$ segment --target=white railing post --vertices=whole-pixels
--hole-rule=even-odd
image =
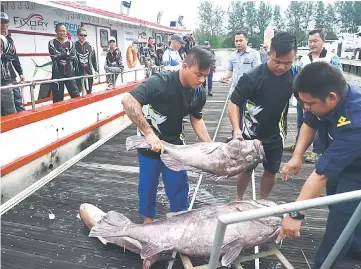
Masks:
[[[218,265],[218,261],[221,253],[221,248],[224,238],[227,226],[228,225],[224,223],[218,218],[216,229],[214,237],[212,249],[210,258],[209,263],[207,269],[216,269]]]
[[[31,99],[32,111],[35,111],[36,110],[35,103],[35,84],[31,84],[33,85],[30,85],[30,91]]]

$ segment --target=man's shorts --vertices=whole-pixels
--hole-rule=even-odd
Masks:
[[[264,149],[265,153],[265,159],[263,163],[263,166],[266,171],[272,174],[275,174],[279,172],[283,154],[283,149],[282,145],[269,149],[266,148]]]

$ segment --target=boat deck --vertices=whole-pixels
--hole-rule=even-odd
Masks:
[[[123,213],[134,222],[141,223],[143,219],[137,214],[138,198],[137,190],[138,180],[138,163],[135,152],[125,152],[125,138],[135,134],[135,127],[131,126],[116,136],[61,174],[49,183],[3,215],[1,223],[1,268],[38,269],[42,268],[51,269],[75,268],[79,269],[120,268],[137,269],[141,268],[142,261],[139,256],[114,245],[104,245],[97,239],[88,237],[88,231],[77,217],[80,204],[86,202],[96,205],[104,211],[113,210]],[[297,239],[284,241],[281,251],[296,269],[309,268],[301,251],[303,251],[312,267],[314,256],[323,235],[327,213],[327,208],[309,210],[301,232],[302,236]],[[220,182],[204,181],[199,190],[194,208],[206,205],[228,202],[236,198],[236,180],[232,178]],[[300,174],[285,182],[279,179],[269,199],[276,201],[291,202],[295,200],[305,180],[312,171],[313,165],[305,164]],[[204,118],[211,135],[213,136],[224,105],[229,86],[215,82],[213,98],[208,98],[204,112]],[[158,217],[164,217],[168,209],[168,202],[161,184],[160,183],[158,198]],[[291,142],[296,136],[296,109],[291,107],[289,115],[289,128],[288,141]],[[216,141],[221,141],[230,135],[231,128],[225,112]],[[274,257],[260,259],[260,268],[283,268],[280,262]],[[185,123],[189,144],[197,141],[189,123]],[[345,261],[337,268],[359,268],[355,261]],[[190,177],[190,199],[193,194],[198,178]],[[259,189],[259,180],[263,169],[261,164],[256,170],[257,192]],[[207,259],[194,259],[194,265],[207,264]],[[167,263],[163,261],[155,264],[152,268],[166,268]],[[178,256],[173,268],[183,268]],[[254,268],[254,262],[245,262],[243,268]],[[251,199],[251,183],[245,198]],[[285,152],[283,160],[287,161],[291,155]],[[50,214],[54,214],[54,218],[50,218]]]

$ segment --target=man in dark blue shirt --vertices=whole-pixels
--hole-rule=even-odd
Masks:
[[[361,189],[361,89],[354,85],[347,84],[340,70],[325,62],[316,62],[308,65],[300,72],[295,81],[295,87],[306,110],[298,141],[291,160],[282,168],[282,175],[285,180],[289,173],[297,174],[302,165],[302,156],[314,139],[317,129],[323,146],[323,152],[315,165],[315,169],[305,183],[297,200],[303,200],[315,198],[321,195],[323,189],[326,185],[327,195],[347,192]],[[329,214],[325,233],[315,258],[315,268],[319,269],[326,258],[348,222],[359,202],[358,200],[329,206]],[[279,236],[278,241],[287,236],[291,238],[300,236],[301,221],[304,217],[305,211],[290,213],[283,222],[283,228]],[[361,258],[361,222],[341,251],[336,261],[340,260],[347,254],[357,258]]]

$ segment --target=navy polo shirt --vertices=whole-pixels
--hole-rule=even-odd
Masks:
[[[355,85],[348,84],[343,97],[339,103],[331,113],[321,119],[307,110],[304,114],[304,123],[314,129],[318,129],[321,142],[324,146],[323,152],[315,166],[316,173],[324,175],[328,178],[333,178],[338,176],[344,172],[350,172],[359,174],[361,179],[361,89]]]

